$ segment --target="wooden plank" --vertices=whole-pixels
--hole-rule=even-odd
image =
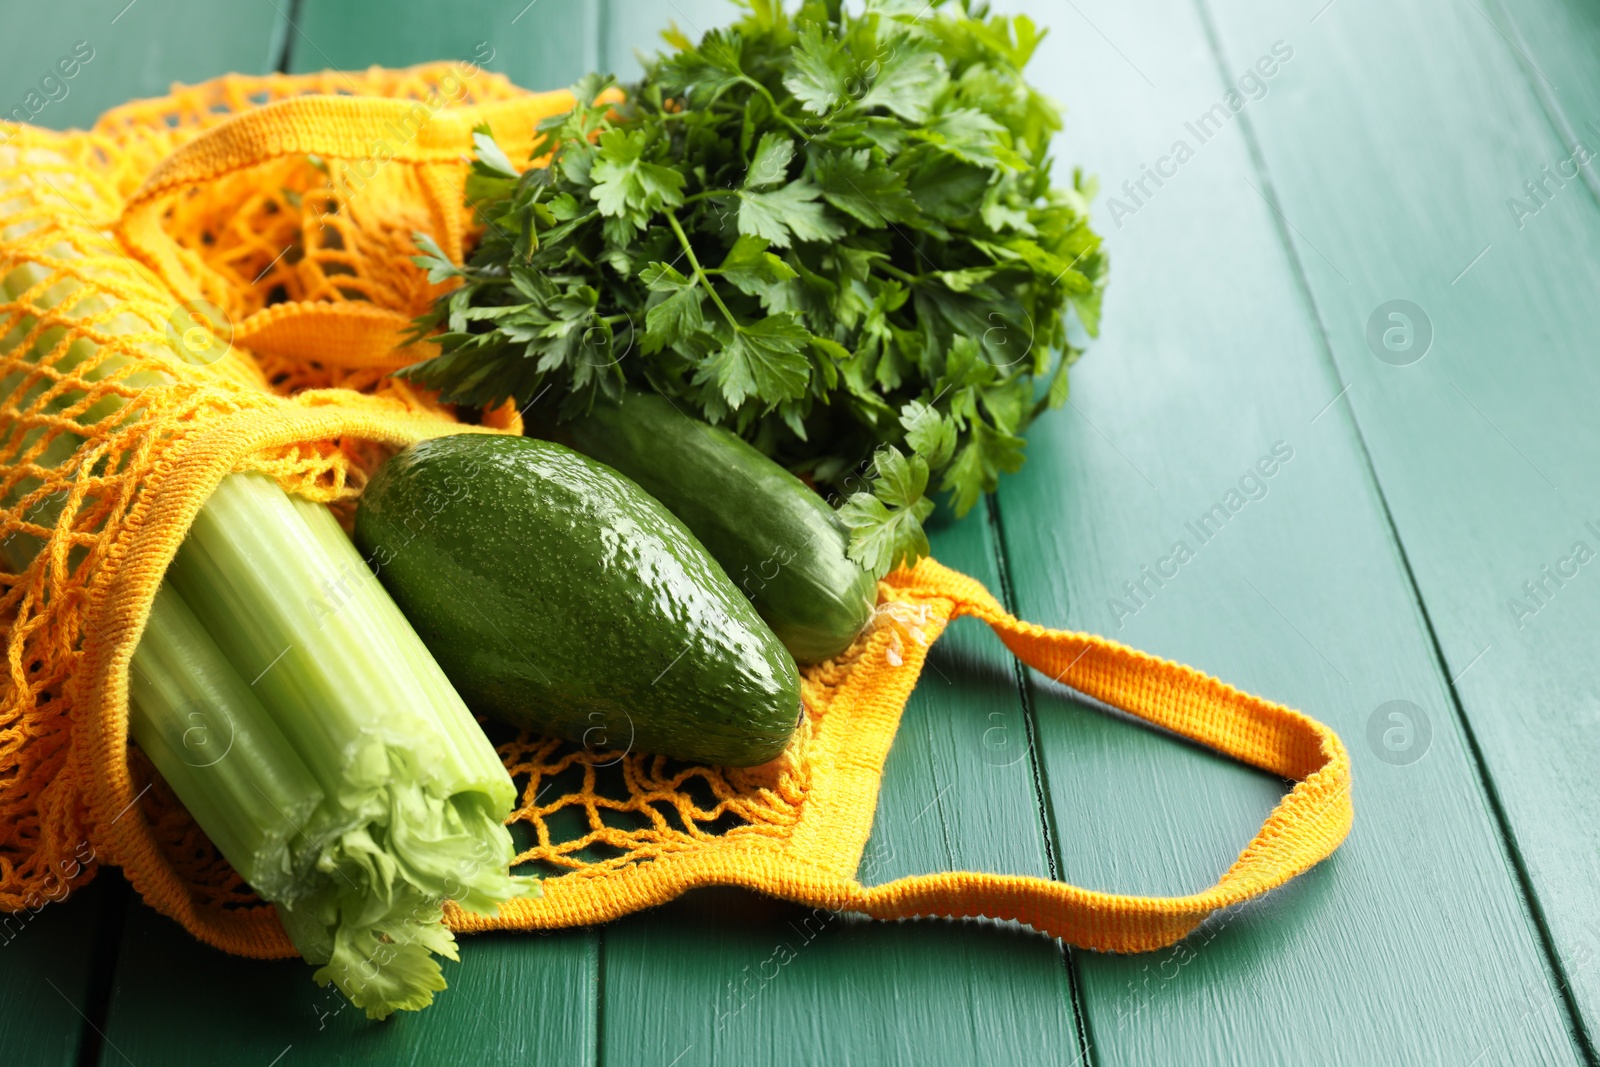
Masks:
[[[612,926],[604,932],[602,1053],[607,1062],[726,1064],[809,1062],[881,1064],[970,1064],[1075,1061],[1080,1054],[1069,978],[1056,942],[998,924],[882,923],[805,909],[729,890],[703,893]],[[964,868],[1049,876],[1050,859],[1039,825],[1027,724],[1018,697],[1011,659],[981,624],[960,619],[933,650],[889,758],[876,820],[860,877],[872,884],[911,873]],[[979,514],[933,535],[939,559],[998,588],[993,536]]]
[[[298,960],[267,963],[230,957],[198,944],[188,933],[141,905],[130,911],[105,1028],[108,1039],[135,1063],[214,1064],[219,1047],[245,1062],[292,1064],[358,1060],[419,1064],[469,1062],[482,1064],[591,1063],[595,1052],[597,957],[593,933],[573,931],[544,936],[494,934],[463,938],[461,963],[443,965],[450,986],[424,1014],[402,1013],[384,1025],[371,1024],[335,992],[312,983],[312,968]],[[534,85],[563,84],[594,61],[593,23],[572,3],[545,0],[514,23],[515,7],[461,4],[446,14],[433,5],[325,5],[305,2],[287,43],[291,69],[411,64],[437,58],[475,59],[487,55],[474,47],[494,34],[496,58],[482,63]],[[103,1063],[123,1062],[108,1048]]]
[[[320,988],[311,981],[312,967],[299,960],[265,962],[228,956],[203,945],[168,920],[141,906],[130,911],[105,1030],[108,1043],[100,1062],[136,1064],[215,1065],[221,1048],[236,1062],[293,1065],[357,1061],[425,1065],[448,1063],[497,1065],[592,1064],[595,1027],[595,958],[588,932],[572,931],[543,936],[492,934],[463,939],[461,963],[444,963],[449,986],[424,1013],[398,1013],[384,1024],[373,1024],[331,988]]]
[[[195,81],[231,70],[264,71],[272,67],[274,30],[280,18],[268,2],[226,9],[196,0],[144,0],[136,6],[21,5],[5,13],[6,32],[0,36],[0,117],[56,128],[90,125],[101,111],[131,98],[163,94],[173,80]],[[0,1043],[8,1063],[76,1063],[99,1048],[110,1055],[98,1033],[127,892],[118,872],[109,870],[68,902],[46,907],[36,915],[4,916],[0,922]]]
[[[5,13],[5,33],[0,40],[0,117],[58,129],[89,126],[102,111],[135,98],[163,95],[174,81],[195,82],[231,71],[264,72],[276,66],[283,4],[260,0],[247,4],[220,5],[202,0],[138,0],[125,6],[123,0],[113,4],[13,4]]]
[[[1590,152],[1600,151],[1600,77],[1596,77],[1594,59],[1600,46],[1600,10],[1591,5],[1565,3],[1560,0],[1521,0],[1513,6],[1499,0],[1483,8],[1522,67],[1526,81],[1541,99],[1564,148],[1582,142]],[[1593,188],[1600,189],[1600,179],[1591,163],[1579,177]],[[1526,191],[1520,197],[1527,203]]]
[[[649,55],[670,50],[660,38],[660,32],[674,25],[693,40],[699,40],[706,31],[731,22],[740,16],[740,10],[729,0],[674,0],[666,5],[652,0],[602,0],[600,69],[616,74],[623,83],[642,76],[639,54]]]
[[[586,0],[467,0],[444,7],[413,2],[391,4],[351,3],[340,0],[304,0],[291,41],[290,70],[360,69],[373,64],[400,67],[432,60],[469,60],[531,89],[563,88],[598,66],[600,5]]]
[[[1537,1010],[1557,1014],[1567,999],[1581,1016],[1590,1051],[1600,1011],[1599,931],[1594,918],[1600,874],[1600,787],[1592,771],[1597,674],[1590,648],[1600,615],[1593,577],[1573,557],[1591,558],[1597,547],[1594,470],[1600,444],[1592,409],[1600,372],[1593,359],[1594,295],[1600,288],[1600,211],[1583,183],[1559,178],[1572,172],[1570,134],[1552,125],[1548,102],[1566,100],[1578,127],[1595,118],[1600,71],[1577,51],[1595,39],[1593,10],[1554,19],[1554,4],[1515,7],[1542,42],[1531,55],[1494,17],[1497,7],[1430,0],[1401,8],[1368,0],[1343,1],[1308,29],[1272,4],[1232,0],[1216,5],[1222,50],[1241,64],[1260,38],[1294,34],[1306,44],[1280,95],[1258,114],[1264,163],[1278,192],[1309,289],[1437,637],[1438,645],[1501,807],[1519,864],[1561,966],[1562,997],[1539,999]],[[1396,298],[1414,302],[1431,323],[1432,345],[1381,359],[1365,334],[1375,311]]]
[[[1096,1063],[1579,1062],[1536,926],[1525,907],[1352,424],[1314,314],[1297,279],[1238,120],[1230,112],[1203,141],[1188,127],[1281,37],[1295,51],[1242,109],[1275,153],[1344,175],[1314,186],[1322,203],[1337,202],[1341,231],[1304,195],[1284,210],[1348,274],[1457,228],[1417,232],[1400,217],[1423,201],[1423,188],[1369,187],[1352,196],[1344,157],[1364,154],[1370,132],[1322,116],[1327,100],[1351,93],[1371,102],[1364,129],[1393,127],[1395,79],[1422,87],[1458,54],[1454,37],[1367,21],[1335,50],[1313,38],[1333,18],[1374,19],[1379,5],[1345,0],[1309,29],[1305,10],[1275,15],[1264,2],[1231,22],[1225,80],[1194,8],[1088,0],[1072,14],[1042,3],[1018,4],[1055,28],[1034,65],[1034,78],[1070,106],[1065,153],[1098,169],[1107,187],[1096,208],[1114,263],[1103,336],[1075,372],[1073,406],[1032,431],[1027,467],[1002,485],[999,502],[1020,613],[1038,623],[1100,631],[1306,710],[1339,729],[1355,761],[1356,829],[1335,858],[1263,901],[1219,918],[1174,950],[1141,956],[1079,955],[1078,967]],[[1034,678],[1040,739],[1066,879],[1095,889],[1182,894],[1207,886],[1230,864],[1282,790],[1282,783],[1075,703],[1064,690]],[[1431,741],[1389,754],[1380,737],[1391,700],[1415,703],[1431,726]],[[1119,187],[1159,163],[1167,176],[1134,199]],[[1222,529],[1197,535],[1190,524],[1224,501]],[[1323,77],[1333,52],[1352,64],[1338,85]],[[1310,267],[1318,286],[1343,287],[1325,264]],[[1479,73],[1481,96],[1505,91],[1498,78]],[[1393,274],[1384,296],[1407,295],[1404,272]],[[1458,131],[1434,142],[1455,147],[1479,135]],[[1192,150],[1174,167],[1173,144],[1182,139]],[[1372,157],[1392,174],[1399,151]],[[1146,566],[1168,572],[1161,585],[1144,577]],[[1110,214],[1113,193],[1132,211]]]
[[[39,911],[0,916],[0,1045],[9,1064],[75,1064],[101,1040],[95,1032],[104,1004],[104,981],[109,972],[108,950],[115,950],[115,928],[122,914],[125,892],[119,876],[113,870],[63,902],[42,907]]]
[[[605,932],[602,1053],[609,1061],[726,1064],[805,1061],[873,1064],[1030,1062],[1040,1057],[1071,1064],[1080,1054],[1070,982],[1059,947],[1042,937],[988,924],[881,924],[809,911],[730,890],[704,894],[615,925]],[[875,823],[860,877],[870,883],[932,870],[972,868],[1048,876],[1051,866],[1036,800],[1027,717],[1017,695],[1013,661],[980,624],[960,619],[931,654],[888,761]],[[634,49],[655,50],[658,30],[670,19],[693,38],[736,17],[736,8],[721,0],[677,0],[667,9],[642,0],[609,0],[604,24],[603,66],[625,78],[638,76]],[[999,589],[995,541],[981,514],[933,534],[937,557]]]

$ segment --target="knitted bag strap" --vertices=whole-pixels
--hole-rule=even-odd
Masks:
[[[1172,943],[1194,930],[1210,913],[1266,893],[1329,856],[1347,836],[1353,820],[1348,753],[1334,731],[1300,712],[1242,692],[1191,667],[1167,661],[1095,635],[1052,630],[1020,621],[1005,611],[979,582],[927,559],[908,575],[905,591],[920,598],[950,601],[953,615],[970,615],[985,620],[1023,663],[1085,695],[1295,783],[1232,866],[1206,891],[1183,897],[1140,897],[1093,891],[1045,879],[971,872],[953,872],[906,877],[860,890],[849,907],[881,919],[921,916],[983,917],[1016,920],[1077,945],[1104,951],[1146,951]]]
[[[463,188],[475,126],[488,122],[499,144],[514,158],[525,158],[535,142],[539,122],[572,108],[573,95],[562,89],[481,104],[451,106],[442,97],[424,101],[375,97],[309,95],[289,98],[244,111],[198,135],[162,160],[127,201],[115,229],[125,248],[183,298],[214,296],[196,289],[195,255],[175,242],[163,226],[168,199],[186,190],[286,156],[310,156],[350,162],[349,184],[333,192],[340,197],[354,196],[384,169],[400,165],[414,171],[437,229],[432,234],[452,261],[463,260],[468,219]],[[232,340],[256,351],[285,351],[339,366],[399,367],[422,355],[396,351],[411,323],[408,313],[359,301],[307,301],[270,305],[234,325]],[[413,251],[408,244],[395,250],[401,256]],[[622,99],[613,89],[602,100]]]

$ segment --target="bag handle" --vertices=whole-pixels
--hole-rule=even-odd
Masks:
[[[293,155],[314,155],[386,165],[390,162],[417,164],[463,164],[471,147],[471,130],[485,121],[494,128],[496,139],[513,151],[533,145],[539,122],[572,109],[573,95],[564,88],[481,104],[437,107],[412,99],[332,95],[306,95],[287,98],[243,111],[185,143],[155,166],[124,206],[124,224],[164,194],[211,181],[270,160]],[[460,190],[454,190],[447,216],[461,214]],[[460,247],[444,246],[446,251],[458,256]],[[622,98],[614,92],[600,99]]]
[[[217,295],[194,292],[195,255],[172,241],[163,228],[163,212],[169,195],[281,157],[310,154],[352,162],[361,178],[370,179],[380,168],[396,163],[414,167],[432,214],[442,225],[435,237],[451,260],[462,261],[466,234],[461,178],[455,173],[466,169],[473,127],[487,121],[512,158],[533,148],[540,121],[573,108],[572,93],[559,89],[476,105],[450,106],[409,99],[328,95],[300,95],[247,110],[205,131],[163,159],[127,201],[115,230],[128,252],[156,273],[174,292],[186,297]],[[233,339],[244,346],[265,351],[287,351],[342,366],[397,368],[421,357],[395,353],[411,322],[401,311],[356,303],[301,302],[268,307],[235,326]],[[600,100],[621,101],[621,94],[612,89]]]
[[[914,569],[888,579],[914,598],[950,601],[952,614],[982,618],[1023,663],[1083,694],[1297,784],[1286,794],[1236,861],[1209,890],[1183,897],[1143,897],[1093,891],[1046,879],[973,872],[951,872],[907,877],[861,889],[849,907],[881,919],[929,916],[1013,919],[1076,945],[1103,951],[1145,951],[1169,945],[1188,934],[1213,912],[1261,895],[1330,856],[1347,835],[1353,821],[1350,760],[1342,743],[1332,729],[1300,712],[1246,693],[1190,667],[1155,657],[1099,636],[1046,629],[1010,616],[979,582],[927,559]]]

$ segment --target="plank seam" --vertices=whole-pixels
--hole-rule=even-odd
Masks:
[[[288,0],[287,13],[280,13],[280,19],[276,22],[273,35],[269,43],[269,68],[278,73],[289,73],[293,55],[293,43],[304,0]]]
[[[593,69],[605,73],[616,73],[616,60],[610,53],[609,41],[613,15],[612,8],[612,0],[597,0],[595,22],[596,38]]]
[[[1061,881],[1064,864],[1040,746],[1036,707],[1027,670],[1015,655],[1010,657],[1028,743],[1036,805],[1046,842],[1046,856],[1049,877],[1054,881]],[[1096,1062],[1075,952],[1071,946],[1058,942],[1066,975],[1079,1046],[1079,1056],[1073,1061],[1074,1067],[1080,1063],[1092,1067]],[[997,493],[986,494],[986,518],[990,528],[1001,599],[1006,611],[1017,614],[1017,604],[1007,551],[1002,517]]]
[[[1419,613],[1439,671],[1497,829],[1503,847],[1565,1010],[1568,1031],[1586,1063],[1594,1067],[1600,1062],[1578,1006],[1550,928],[1515,839],[1515,834],[1451,674],[1448,662],[1391,509],[1352,396],[1348,413],[1359,452],[1381,509],[1413,600]],[[1282,244],[1317,331],[1323,355],[1336,383],[1340,381],[1339,361],[1303,261],[1279,212],[1274,210],[1272,224]],[[1276,203],[1275,187],[1250,116],[1240,113],[1240,129],[1251,161],[1271,206]],[[1194,0],[1221,80],[1227,85],[1229,67],[1209,0]]]
[[[605,952],[605,936],[606,926],[595,927],[595,958],[596,962],[594,988],[595,1017],[592,1064],[596,1067],[604,1067],[604,1018],[605,998],[604,994]]]
[[[1538,100],[1558,139],[1565,138],[1564,148],[1572,152],[1579,140],[1577,132],[1565,110],[1533,62],[1527,42],[1515,18],[1502,0],[1489,0],[1516,39],[1507,38],[1507,43],[1516,54],[1515,60]],[[1588,163],[1577,168],[1596,206],[1600,206],[1600,179]]]
[[[102,1061],[115,982],[127,913],[130,903],[130,886],[119,877],[110,880],[109,899],[104,903],[96,920],[89,953],[90,969],[83,1011],[84,1023],[76,1061],[78,1067],[95,1067]]]

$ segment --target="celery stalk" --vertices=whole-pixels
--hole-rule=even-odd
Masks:
[[[292,847],[324,799],[321,788],[252,692],[179,596],[164,582],[153,603],[150,621],[132,659],[130,678],[130,732],[167,782],[192,809],[207,812],[204,829],[231,865],[266,900],[282,900],[307,890],[292,861]]]
[[[506,873],[515,849],[498,817],[514,803],[514,789],[496,753],[437,665],[326,508],[292,501],[264,476],[243,473],[225,478],[191,528],[167,579],[269,708],[326,798],[309,821],[297,865],[323,875],[310,893],[278,902],[279,914],[304,955],[368,1012],[423,1006],[443,983],[431,952],[456,957],[452,937],[439,922],[443,898],[487,914],[528,885]]]
[[[402,748],[422,765],[425,779],[483,791],[489,804],[509,808],[515,795],[498,757],[426,649],[326,507],[292,501],[268,478],[248,473],[225,478],[195,522],[168,576],[199,618],[216,620],[219,644],[271,707],[317,711],[304,756],[322,781],[333,784],[351,807],[389,779],[385,748]],[[415,719],[419,706],[441,725],[437,738]]]

